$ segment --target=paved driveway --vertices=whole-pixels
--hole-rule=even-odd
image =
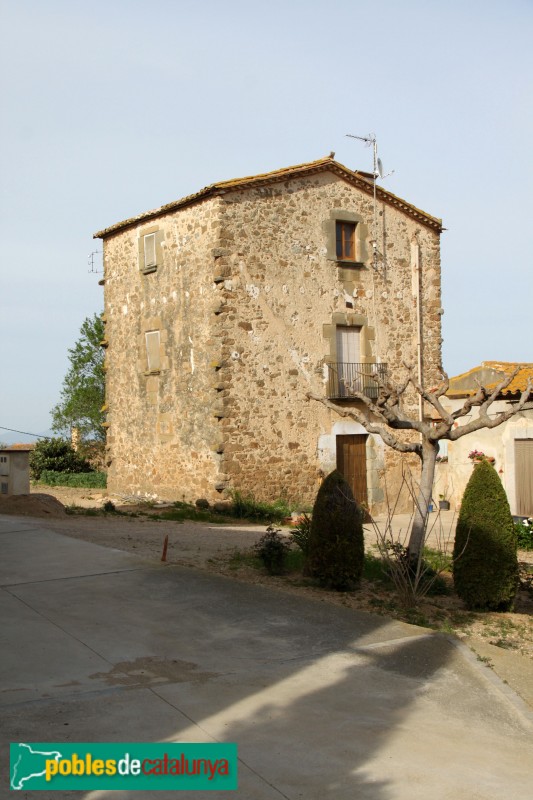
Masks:
[[[432,798],[494,800],[530,798],[533,773],[531,754],[533,723],[518,698],[468,652],[447,639],[414,626],[272,591],[183,567],[165,566],[39,528],[38,520],[0,517],[0,706],[1,750],[0,797],[8,797],[7,742],[159,741],[238,742],[240,762],[238,796],[244,800],[321,799],[378,800]],[[131,800],[133,792],[91,792],[86,800]],[[60,794],[44,791],[19,795],[51,800]],[[162,800],[170,793],[152,792],[141,797]],[[59,796],[82,799],[78,791]],[[211,800],[229,793],[208,792]],[[199,799],[199,792],[177,795]]]

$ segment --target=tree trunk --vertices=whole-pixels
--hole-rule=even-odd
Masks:
[[[422,452],[422,463],[420,483],[411,533],[408,546],[409,557],[412,562],[418,562],[424,546],[429,511],[428,510],[432,497],[435,468],[438,451],[438,442],[424,442]]]

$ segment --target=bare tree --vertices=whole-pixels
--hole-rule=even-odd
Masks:
[[[359,423],[370,433],[379,435],[386,445],[401,453],[414,453],[421,459],[421,476],[408,548],[410,560],[419,560],[423,549],[433,485],[436,461],[441,440],[454,441],[477,430],[496,427],[524,409],[533,391],[533,382],[529,380],[517,403],[507,410],[489,417],[489,408],[504,389],[508,387],[519,370],[519,367],[491,390],[479,385],[477,392],[466,400],[461,408],[451,413],[444,408],[441,402],[449,387],[449,378],[444,372],[442,382],[437,387],[429,390],[425,389],[417,382],[413,368],[406,365],[407,377],[403,384],[395,385],[377,375],[372,375],[379,387],[378,399],[371,399],[361,391],[350,388],[350,396],[362,402],[363,408],[343,408],[324,397],[310,392],[307,397],[318,402],[343,417],[350,417]],[[437,412],[438,420],[418,419],[405,413],[402,407],[402,399],[410,385],[421,398]],[[417,441],[402,440],[394,432],[403,430],[418,434]],[[468,415],[474,407],[479,409],[478,417],[460,426],[457,421]]]

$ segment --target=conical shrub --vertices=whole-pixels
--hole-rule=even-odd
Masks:
[[[322,585],[341,591],[355,588],[361,578],[364,562],[364,554],[363,517],[362,510],[356,503],[351,488],[339,472],[335,471],[327,476],[319,489],[313,510],[308,555],[306,565],[306,573],[318,579]]]
[[[469,609],[499,610],[504,611],[512,608],[518,585],[517,544],[513,521],[505,492],[498,474],[488,461],[484,460],[475,466],[464,493],[456,529],[454,549],[453,575],[456,592]]]

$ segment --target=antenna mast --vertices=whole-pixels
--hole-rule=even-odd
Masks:
[[[95,256],[102,254],[102,251],[92,251],[88,256],[88,264],[89,268],[88,271],[89,273],[100,274],[103,272],[103,269],[98,269],[95,263]]]
[[[357,139],[364,142],[366,146],[372,146],[373,150],[373,221],[372,240],[371,240],[373,251],[373,266],[374,270],[378,270],[377,234],[378,236],[377,223],[377,181],[378,177],[382,179],[388,175],[393,174],[394,170],[384,176],[382,163],[377,154],[377,141],[375,133],[369,133],[366,137],[349,134],[346,135],[347,137]]]

